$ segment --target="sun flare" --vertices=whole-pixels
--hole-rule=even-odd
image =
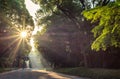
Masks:
[[[20,34],[20,35],[22,38],[26,38],[27,36],[27,32],[26,31],[22,31]]]

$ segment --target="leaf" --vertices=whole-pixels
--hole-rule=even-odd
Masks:
[[[92,23],[94,22],[98,22],[98,25],[93,28],[92,31],[94,34],[95,39],[92,44],[91,47],[94,50],[99,51],[100,49],[104,50],[108,49],[106,48],[111,46],[120,47],[119,44],[120,46],[120,10],[119,12],[120,7],[119,4],[114,3],[110,3],[112,4],[109,4],[105,6],[99,7],[89,10],[84,11],[83,13],[84,17],[86,17],[89,21],[90,19]]]

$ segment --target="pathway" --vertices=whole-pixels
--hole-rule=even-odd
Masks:
[[[57,73],[50,71],[41,70],[29,69],[20,69],[18,70],[14,70],[9,72],[1,73],[0,75],[0,79],[89,79],[87,78],[78,78],[80,77],[66,75]]]

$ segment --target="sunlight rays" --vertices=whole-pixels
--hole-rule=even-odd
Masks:
[[[13,62],[15,58],[20,46],[22,41],[22,39],[20,39],[15,47],[14,47],[12,52],[10,53],[9,57]]]
[[[5,32],[4,33],[0,38],[0,42],[4,42],[5,47],[3,48],[3,52],[7,52],[3,54],[5,55],[3,56],[8,56],[9,61],[13,62],[18,54],[20,53],[24,53],[25,52],[20,52],[24,50],[20,48],[22,47],[27,44],[28,44],[29,40],[28,42],[29,39],[28,36],[29,38],[28,34],[29,28],[28,30],[24,28],[25,29],[21,28],[23,29],[17,27],[15,28],[9,29],[11,30],[7,32],[9,33]],[[22,37],[21,35],[22,33]]]
[[[5,46],[3,50],[4,51],[9,53],[5,53],[11,63],[11,65],[13,61],[19,56],[20,56],[19,60],[21,60],[21,58],[26,56],[28,56],[23,53],[26,53],[26,50],[29,50],[29,46],[28,45],[32,46],[31,47],[31,49],[29,55],[32,67],[32,68],[41,69],[45,69],[45,65],[46,67],[48,66],[47,62],[42,55],[41,52],[39,52],[36,46],[36,41],[34,35],[35,35],[39,32],[43,32],[41,31],[45,28],[44,27],[38,26],[36,20],[37,22],[36,17],[36,12],[40,7],[32,2],[32,3],[30,2],[25,3],[27,4],[26,7],[29,6],[28,8],[32,10],[28,10],[30,11],[30,16],[31,14],[34,23],[34,27],[33,31],[32,31],[25,26],[25,24],[21,25],[17,24],[19,25],[16,25],[5,32],[2,34],[6,34],[1,36],[3,37],[0,38],[0,42],[6,42],[4,43],[5,45]],[[32,1],[30,0],[24,0],[27,1]]]
[[[11,35],[13,36],[9,36],[5,37],[7,36],[0,37],[0,40],[7,40],[19,37],[19,35]]]
[[[35,34],[39,31],[42,32],[40,31],[44,28],[37,26],[37,23],[35,19],[36,18],[36,14],[35,14],[36,12],[40,7],[32,2],[31,0],[25,0],[26,5],[27,4],[26,6],[30,12],[30,16],[31,15],[33,19],[34,25],[35,26],[33,31],[31,31],[28,27],[27,29],[28,24],[26,27],[24,22],[25,22],[24,20],[23,25],[18,24],[17,26],[17,23],[14,27],[10,27],[9,30],[8,30],[2,34],[6,34],[1,36],[3,37],[0,37],[0,42],[6,42],[4,43],[5,45],[5,46],[3,50],[4,51],[9,53],[4,53],[9,55],[5,55],[12,61],[16,60],[15,59],[19,54],[20,53],[27,53],[23,51],[26,50],[27,50],[27,46],[26,44],[27,44],[31,45],[31,49],[32,53],[36,54],[35,57],[38,57],[34,59],[38,61],[36,65],[38,66],[36,67],[40,66],[40,68],[44,68],[41,66],[43,66],[40,60],[40,57],[43,59],[40,55],[40,53],[35,46],[35,42],[33,38]],[[25,47],[26,45],[26,48],[23,47]],[[37,61],[32,61],[35,62]],[[29,46],[28,47],[29,49]],[[22,49],[23,48],[25,49]]]
[[[27,9],[28,9],[28,11],[32,17],[34,24],[34,31],[33,29],[32,34],[30,40],[31,52],[30,50],[29,56],[31,63],[32,68],[39,69],[44,69],[49,68],[47,62],[43,56],[42,56],[41,52],[39,52],[35,45],[36,40],[34,39],[34,35],[36,35],[39,31],[39,33],[43,33],[41,32],[45,29],[44,28],[43,26],[39,26],[36,21],[37,21],[36,17],[36,13],[39,8],[40,10],[40,6],[32,2],[32,0],[25,0],[25,4]]]
[[[3,50],[7,50],[9,47],[13,47],[11,46],[13,45],[19,40],[21,39],[18,38],[12,41],[12,42],[8,44],[6,48]]]
[[[30,44],[32,48],[32,51],[36,50],[35,49],[35,45],[33,37],[32,39],[31,37]]]

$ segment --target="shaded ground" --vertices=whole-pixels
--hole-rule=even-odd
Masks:
[[[65,75],[57,73],[50,71],[40,70],[30,69],[26,69],[22,70],[24,69],[21,69],[12,71],[8,72],[2,73],[0,75],[0,79],[89,79],[87,78],[81,78],[73,76]]]

